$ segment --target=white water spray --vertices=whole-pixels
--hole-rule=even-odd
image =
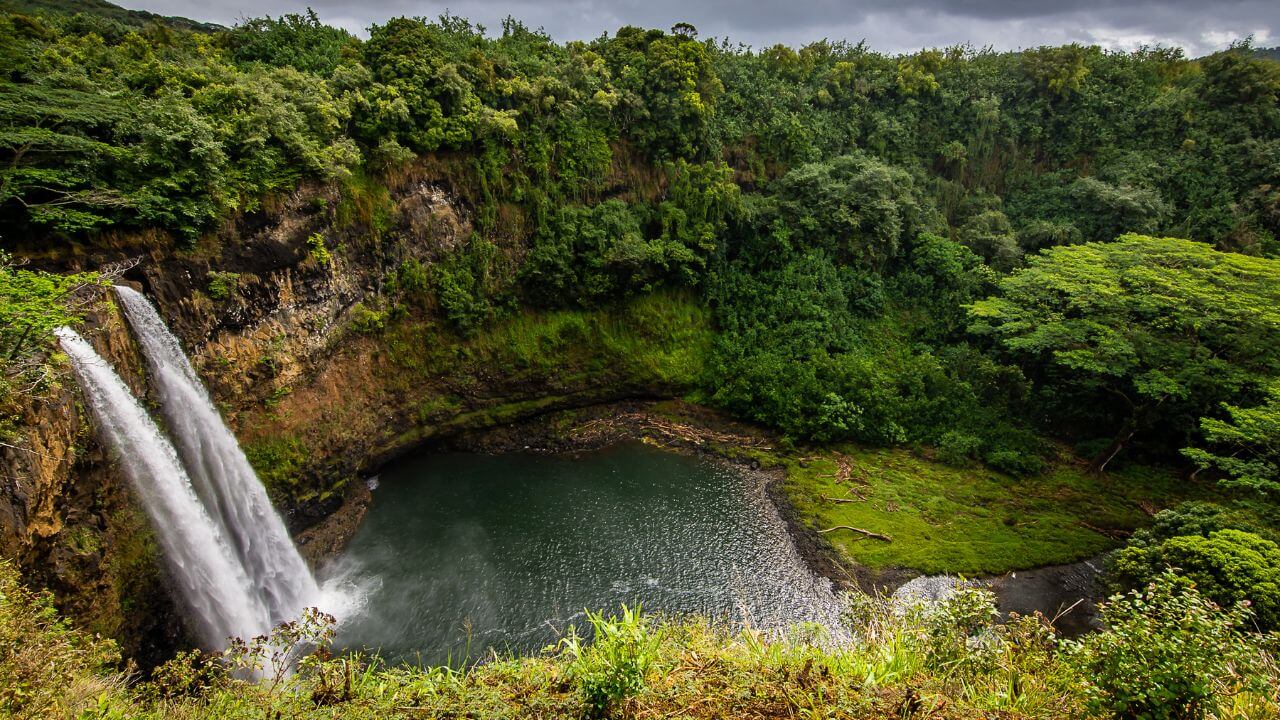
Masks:
[[[321,600],[317,583],[295,547],[283,523],[239,445],[218,412],[176,339],[146,297],[129,288],[118,285],[115,289],[129,323],[150,366],[163,417],[196,490],[207,511],[222,528],[274,624],[297,618],[305,607],[317,604]]]
[[[222,649],[228,636],[249,638],[270,630],[271,618],[218,525],[204,509],[178,459],[177,453],[115,371],[73,329],[61,328],[55,332],[70,359],[101,432],[118,459],[152,521],[173,581],[177,584],[198,634],[208,650]]]

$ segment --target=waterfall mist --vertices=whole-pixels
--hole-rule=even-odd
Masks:
[[[207,649],[221,649],[229,636],[248,638],[268,631],[272,624],[271,615],[262,601],[219,525],[215,523],[197,496],[175,450],[115,371],[83,338],[67,327],[55,331],[75,370],[102,436],[115,455],[151,520],[172,579],[176,583],[197,633]]]
[[[297,551],[282,520],[268,498],[266,491],[190,364],[180,344],[145,296],[125,286],[115,288],[127,319],[149,365],[163,418],[193,485],[208,512],[221,529],[250,579],[273,624],[297,618],[304,608],[318,603],[321,594],[309,569]]]

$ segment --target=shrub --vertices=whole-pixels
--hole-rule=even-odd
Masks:
[[[1142,590],[1114,597],[1100,609],[1110,631],[1089,636],[1076,649],[1091,710],[1123,719],[1164,720],[1197,720],[1215,712],[1222,700],[1242,689],[1242,675],[1262,652],[1255,640],[1240,632],[1250,611],[1241,605],[1226,611],[1199,593],[1192,582],[1165,571]]]
[[[472,336],[484,325],[497,317],[509,298],[506,262],[493,242],[474,234],[464,248],[431,266],[431,276],[440,308],[453,327],[465,336]]]
[[[234,296],[238,289],[240,276],[238,273],[231,272],[211,271],[207,275],[209,296],[215,300],[224,300]]]
[[[59,618],[50,594],[30,592],[20,584],[18,574],[4,561],[0,559],[0,716],[20,718],[71,717],[93,705],[97,696],[123,685],[123,680],[108,673],[120,658],[114,643],[76,630],[66,620]]]
[[[1045,467],[1044,459],[1037,454],[1011,449],[997,449],[986,454],[984,459],[988,465],[994,469],[1016,476],[1028,476],[1037,474],[1043,471]]]
[[[267,634],[248,639],[232,638],[222,655],[229,668],[239,674],[262,678],[270,682],[272,688],[277,687],[297,669],[308,670],[327,657],[327,649],[334,639],[336,618],[315,608],[305,608],[298,619],[280,623]]]
[[[982,642],[984,634],[988,633],[999,616],[994,594],[989,590],[964,584],[943,600],[923,606],[922,626],[924,630],[925,650],[931,663],[950,672],[966,674],[988,670],[993,659],[991,651],[995,649],[995,642]]]
[[[975,454],[981,447],[982,443],[981,439],[973,435],[959,431],[951,430],[943,434],[938,444],[938,453],[941,460],[948,464],[960,466],[965,464],[973,458]]]
[[[315,233],[307,238],[308,256],[323,267],[329,266],[332,261],[332,256],[325,243],[323,234],[319,233]]]
[[[349,327],[354,331],[360,333],[374,333],[379,332],[385,327],[386,313],[382,311],[377,311],[369,308],[362,303],[358,302],[349,310]]]
[[[641,615],[639,607],[629,608],[624,605],[619,616],[604,617],[602,613],[586,612],[592,628],[595,640],[586,647],[572,628],[563,643],[572,660],[568,668],[570,676],[580,687],[586,704],[595,715],[605,714],[620,703],[639,694],[645,687],[645,677],[657,654],[660,636],[650,630],[648,619]]]
[[[1232,529],[1221,529],[1202,535],[1180,535],[1150,545],[1134,544],[1117,552],[1111,563],[1114,580],[1122,586],[1135,586],[1171,567],[1194,582],[1205,597],[1225,605],[1246,601],[1252,603],[1257,624],[1263,630],[1280,629],[1280,546],[1253,533]]]

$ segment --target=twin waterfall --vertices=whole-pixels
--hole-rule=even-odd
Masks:
[[[129,288],[116,286],[116,294],[147,362],[163,420],[177,447],[169,441],[112,368],[74,331],[66,327],[56,331],[81,383],[101,433],[116,455],[151,519],[172,576],[206,648],[220,649],[231,635],[246,638],[268,632],[275,624],[297,618],[304,607],[318,603],[321,592],[236,440],[223,421],[177,341],[146,297]]]

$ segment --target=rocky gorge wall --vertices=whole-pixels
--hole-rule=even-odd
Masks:
[[[430,438],[525,417],[539,412],[625,397],[669,394],[676,390],[667,374],[633,362],[624,352],[591,346],[605,321],[552,328],[551,342],[576,345],[575,358],[562,363],[508,356],[503,339],[463,338],[445,326],[431,306],[393,307],[386,288],[405,261],[428,267],[466,242],[472,233],[471,211],[442,177],[420,172],[400,180],[371,212],[336,186],[307,186],[186,246],[154,233],[122,236],[54,256],[34,256],[35,265],[65,271],[91,270],[113,261],[137,260],[119,280],[145,291],[182,341],[197,369],[313,562],[342,545],[316,525],[362,491],[361,476]],[[108,452],[99,444],[73,378],[66,367],[51,389],[25,402],[18,441],[0,449],[6,485],[0,489],[0,553],[15,562],[31,585],[51,588],[63,611],[94,630],[121,640],[127,653],[147,665],[181,641],[181,628],[165,592],[148,526]],[[110,293],[86,318],[81,331],[137,392],[146,395],[145,371]],[[656,342],[672,342],[671,357],[689,344],[659,329]],[[359,520],[348,512],[335,517],[340,536]],[[502,251],[522,253],[518,226]]]
[[[118,639],[124,652],[144,666],[155,664],[184,638],[184,631],[165,586],[148,520],[134,499],[110,452],[98,440],[89,409],[84,404],[73,377],[64,372],[47,391],[25,397],[19,410],[20,428],[18,441],[0,447],[0,465],[4,481],[0,488],[0,556],[18,565],[29,585],[52,590],[61,610],[94,632]],[[137,394],[146,390],[142,363],[120,313],[107,301],[86,316],[81,330]]]

